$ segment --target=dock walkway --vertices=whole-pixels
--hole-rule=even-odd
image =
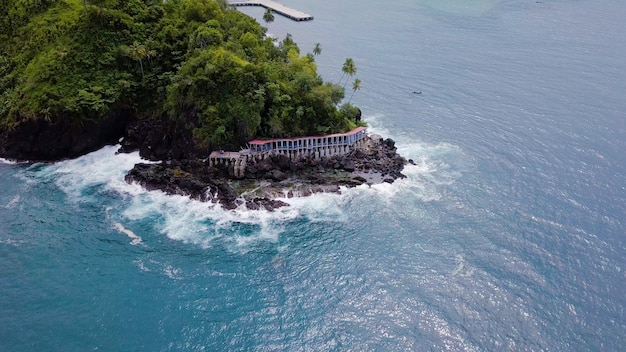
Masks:
[[[258,6],[270,9],[279,14],[295,21],[308,21],[313,20],[313,16],[297,10],[293,9],[271,0],[246,0],[244,1],[230,1],[229,4],[236,7],[241,6]]]

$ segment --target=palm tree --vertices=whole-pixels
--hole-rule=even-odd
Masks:
[[[321,44],[320,43],[316,43],[313,50],[313,54],[316,55],[320,55],[322,50],[321,48]]]
[[[350,77],[356,74],[357,69],[352,58],[347,58],[342,67],[343,74],[339,82],[340,83],[346,75],[350,76]],[[344,84],[344,88],[347,83],[347,79],[346,77],[346,81]]]
[[[268,24],[274,21],[274,17],[273,12],[270,8],[267,8],[263,16],[263,20]]]
[[[349,104],[354,94],[357,90],[360,90],[361,86],[361,80],[357,78],[353,83],[353,85],[352,87],[353,91],[348,102]]]
[[[144,78],[143,59],[150,59],[156,55],[156,51],[150,49],[145,45],[135,41],[133,44],[126,48],[126,55],[139,62],[142,79]]]

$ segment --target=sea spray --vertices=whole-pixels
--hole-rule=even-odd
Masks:
[[[71,202],[83,202],[94,203],[99,195],[106,194],[124,199],[124,207],[106,208],[107,217],[117,231],[131,238],[131,245],[143,244],[144,231],[149,227],[171,239],[210,248],[216,243],[222,243],[236,251],[245,251],[259,243],[278,243],[287,223],[300,219],[315,222],[344,222],[349,221],[345,208],[364,201],[374,204],[389,204],[401,198],[416,199],[423,201],[437,200],[440,196],[440,186],[451,183],[460,174],[448,163],[458,157],[459,151],[451,145],[430,145],[402,136],[398,141],[398,148],[416,161],[414,165],[407,165],[404,171],[407,177],[390,184],[361,185],[355,188],[341,187],[339,193],[318,193],[303,197],[295,197],[286,193],[277,199],[290,205],[269,211],[263,210],[248,210],[242,207],[232,210],[225,209],[218,203],[197,201],[181,195],[168,195],[161,191],[148,191],[136,184],[130,184],[124,181],[124,176],[136,163],[144,162],[137,153],[117,154],[117,146],[109,146],[76,159],[34,166],[31,171],[54,182],[66,194]],[[132,225],[135,221],[143,225]],[[374,132],[382,130],[374,127]],[[132,226],[135,230],[130,230],[127,226]]]
[[[61,189],[70,196],[71,200],[80,201],[94,195],[86,190],[95,187],[104,187],[104,189],[118,192],[122,194],[136,194],[137,190],[132,185],[128,185],[124,180],[124,176],[137,162],[147,162],[140,158],[138,152],[123,154],[116,153],[120,146],[106,146],[106,147],[78,158],[59,162],[48,165],[42,169],[42,176],[52,178]]]

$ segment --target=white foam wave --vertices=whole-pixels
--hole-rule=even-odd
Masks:
[[[143,260],[136,260],[132,262],[137,266],[137,268],[140,270],[144,272],[150,272],[153,271],[149,269],[145,264]]]
[[[15,195],[4,207],[7,209],[12,209],[16,207],[19,203],[21,200],[21,199],[20,195]]]
[[[415,165],[408,165],[403,172],[408,178],[396,180],[393,184],[384,183],[370,186],[364,185],[354,188],[341,188],[340,194],[330,193],[320,193],[305,197],[279,199],[291,205],[272,211],[250,211],[243,209],[225,210],[218,204],[200,202],[181,196],[170,196],[158,191],[146,192],[140,188],[133,192],[132,204],[122,213],[128,220],[155,219],[155,227],[162,233],[173,239],[210,247],[215,240],[233,244],[236,249],[244,252],[259,242],[269,242],[276,243],[291,221],[302,218],[310,222],[347,222],[350,216],[345,212],[351,202],[358,204],[364,202],[393,204],[400,196],[418,201],[436,201],[443,195],[442,188],[455,182],[462,173],[453,162],[462,154],[457,147],[445,143],[434,145],[414,141],[407,138],[399,138],[397,145],[401,154],[414,160]],[[373,130],[385,136],[382,130]]]
[[[461,255],[456,255],[455,258],[457,265],[456,269],[452,272],[451,276],[453,277],[458,275],[464,277],[469,277],[474,273],[474,269],[470,267],[466,267],[466,262],[463,256]]]
[[[133,245],[137,245],[142,244],[142,238],[134,233],[134,232],[124,227],[121,223],[117,222],[113,224],[117,231],[126,235],[130,238],[131,238],[131,244]]]
[[[124,227],[121,223],[116,221],[117,222],[113,222],[113,227],[119,232],[129,237],[131,240],[130,244],[134,245],[138,245],[143,244],[142,242],[142,238],[135,233],[131,230]],[[107,220],[111,220],[111,211],[115,208],[111,207],[106,207],[105,211]]]
[[[178,268],[176,268],[170,265],[168,265],[163,271],[166,276],[173,280],[177,280],[182,279],[182,270]]]
[[[122,216],[132,221],[140,221],[146,219],[156,219],[153,224],[157,230],[172,239],[196,244],[206,247],[210,246],[212,242],[218,239],[233,243],[236,247],[245,247],[260,241],[266,241],[275,242],[283,231],[286,222],[299,216],[299,210],[295,207],[283,207],[272,212],[266,211],[251,211],[243,209],[225,210],[219,204],[196,201],[184,196],[168,195],[160,191],[144,192],[132,198],[131,204],[123,211]]]
[[[340,194],[322,193],[300,198],[282,198],[289,206],[270,211],[261,210],[251,211],[245,209],[225,210],[219,204],[199,202],[184,196],[168,195],[160,191],[147,191],[139,185],[125,183],[124,176],[136,163],[144,162],[137,153],[117,154],[118,146],[110,146],[76,159],[32,167],[33,172],[42,177],[49,178],[75,202],[97,202],[102,193],[110,191],[121,196],[121,205],[107,209],[107,217],[111,211],[112,223],[115,229],[131,238],[131,244],[143,243],[141,235],[127,229],[122,224],[133,222],[150,221],[150,226],[171,239],[208,247],[218,240],[222,243],[229,243],[237,250],[245,250],[260,242],[277,243],[290,221],[301,218],[313,222],[347,222],[350,216],[345,213],[349,203],[370,202],[392,204],[399,196],[420,201],[432,201],[440,198],[442,185],[453,183],[460,174],[448,161],[457,157],[458,149],[448,144],[430,145],[401,136],[396,143],[401,154],[415,161],[415,165],[408,165],[403,172],[408,178],[398,180],[392,184],[385,183],[371,186],[362,186],[350,189],[342,188]],[[386,136],[386,132],[375,127],[374,131]]]
[[[57,185],[74,200],[88,200],[92,194],[86,191],[93,187],[100,186],[123,193],[130,193],[131,195],[137,191],[133,187],[128,187],[124,179],[125,174],[137,163],[146,161],[140,158],[138,152],[126,154],[121,153],[117,154],[119,146],[107,146],[99,150],[75,159],[54,163],[45,168],[44,175],[54,178]]]
[[[344,222],[348,220],[348,216],[344,212],[344,206],[348,199],[350,190],[342,186],[339,194],[335,193],[319,193],[311,195],[307,197],[286,198],[280,199],[288,204],[299,211],[297,215],[306,217],[309,222],[319,222],[323,221],[327,222],[332,221]]]
[[[385,115],[379,114],[365,117],[369,125],[368,131],[380,135],[384,138],[391,138],[395,141],[398,153],[404,157],[413,161],[414,165],[409,164],[404,168],[403,172],[408,178],[397,180],[391,185],[386,184],[376,185],[373,189],[381,194],[384,198],[395,197],[398,193],[402,193],[403,197],[413,197],[422,201],[435,201],[441,199],[445,187],[452,185],[468,169],[467,160],[460,147],[445,142],[434,144],[420,141],[419,136],[403,130],[398,136],[384,126]]]
[[[3,158],[0,158],[0,164],[4,164],[13,165],[19,163],[16,161]]]

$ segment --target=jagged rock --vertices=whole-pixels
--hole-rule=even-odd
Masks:
[[[351,179],[345,179],[338,181],[339,184],[343,186],[351,187],[355,187],[360,185],[364,183],[360,181],[353,178]]]
[[[18,160],[45,161],[52,161],[80,156],[98,149],[105,145],[117,143],[119,139],[123,134],[126,127],[126,122],[129,118],[129,111],[120,110],[101,120],[90,120],[80,124],[73,124],[69,122],[52,122],[41,119],[37,120],[28,120],[11,129],[0,134],[0,155],[5,158]]]
[[[246,170],[246,174],[250,174],[253,175],[257,173],[258,171],[257,167],[253,164],[254,165],[247,166]]]
[[[384,143],[387,148],[391,150],[395,150],[395,141],[390,138],[387,138],[384,142]]]
[[[286,179],[287,179],[287,175],[279,170],[273,170],[271,173],[271,178],[276,181],[282,181]]]
[[[290,170],[290,164],[291,164],[289,159],[287,156],[280,154],[282,155],[277,155],[273,156],[270,158],[273,162],[274,165],[281,170],[286,171]]]
[[[227,203],[222,203],[222,207],[225,209],[229,210],[233,210],[237,208],[238,207],[236,203],[234,202],[225,202]]]
[[[355,182],[360,182],[360,184],[366,183],[367,181],[368,180],[361,176],[355,176],[354,178],[353,176],[353,180],[357,181]]]
[[[282,201],[266,198],[255,198],[255,199],[247,201],[245,204],[248,210],[258,210],[262,208],[266,210],[271,211],[284,206],[288,206],[288,204]]]
[[[199,158],[207,152],[199,149],[193,139],[192,132],[179,121],[175,121],[165,116],[161,117],[136,119],[129,124],[125,130],[124,137],[121,143],[120,152],[130,152],[138,150],[143,158],[150,160],[178,160]]]
[[[0,133],[0,155],[6,158],[24,160],[56,160],[78,156],[97,149],[108,143],[117,143],[122,135],[120,152],[139,150],[141,156],[150,160],[164,160],[157,164],[138,164],[125,176],[126,182],[136,182],[149,190],[161,190],[169,194],[185,195],[197,200],[221,203],[225,209],[233,209],[244,204],[249,208],[272,210],[288,204],[275,199],[284,196],[284,189],[290,189],[292,196],[303,196],[321,192],[339,192],[339,184],[351,187],[366,183],[389,182],[405,177],[402,173],[406,160],[397,154],[394,140],[373,135],[365,141],[363,146],[344,155],[327,158],[292,160],[284,155],[274,155],[257,162],[249,162],[236,170],[221,165],[210,167],[201,160],[208,155],[209,150],[201,150],[194,141],[192,130],[193,122],[190,117],[173,120],[166,116],[151,118],[136,118],[130,111],[118,110],[102,121],[90,121],[80,126],[63,123],[53,123],[42,120],[28,120],[13,130]],[[259,189],[257,199],[242,201],[242,194],[251,189]],[[264,182],[270,183],[267,188],[257,186]],[[185,124],[179,121],[192,121]],[[413,159],[407,162],[413,164]]]
[[[244,179],[238,179],[229,174],[229,170],[222,166],[209,168],[205,163],[198,159],[172,160],[158,164],[138,164],[126,176],[127,182],[138,182],[148,189],[159,189],[169,194],[178,194],[187,195],[197,200],[219,202],[226,209],[234,209],[241,205],[249,209],[260,209],[273,210],[288,204],[275,198],[286,196],[306,196],[314,193],[327,192],[340,193],[339,186],[353,187],[358,185],[382,182],[392,183],[397,179],[406,177],[401,173],[407,161],[397,154],[394,141],[390,139],[384,141],[378,136],[376,141],[372,140],[361,149],[354,150],[345,155],[331,157],[317,160],[313,159],[300,160],[296,162],[283,155],[269,157],[257,162],[249,162],[246,166]]]
[[[354,161],[350,160],[347,161],[347,162],[343,164],[343,168],[345,171],[352,172],[356,169]]]

